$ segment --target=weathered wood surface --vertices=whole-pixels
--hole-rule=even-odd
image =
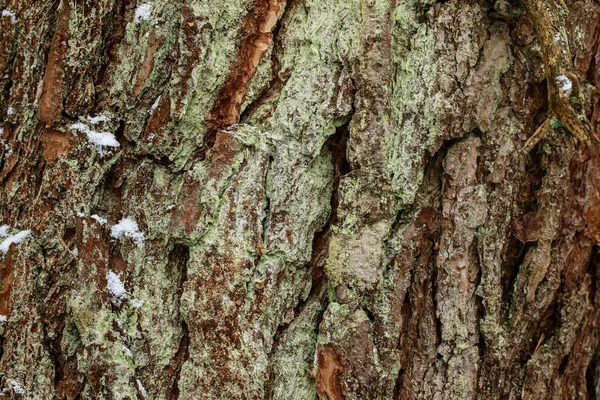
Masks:
[[[532,20],[516,2],[401,0],[206,0],[137,2],[129,0],[0,0],[0,225],[7,225],[3,237],[29,230],[29,234],[0,253],[0,349],[0,389],[6,398],[47,399],[472,399],[580,399],[600,397],[599,330],[600,163],[597,144],[581,145],[557,126],[529,152],[518,151],[549,113],[544,54]],[[580,106],[595,132],[600,131],[600,5],[592,0],[569,0],[561,39],[568,43],[582,99]]]

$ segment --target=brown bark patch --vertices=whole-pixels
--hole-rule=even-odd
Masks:
[[[340,357],[331,345],[325,345],[323,346],[319,346],[317,358],[318,368],[316,380],[316,387],[318,392],[321,396],[325,396],[330,400],[343,400],[346,398],[345,391],[341,383],[341,376],[345,369],[341,363]]]
[[[0,315],[8,315],[9,313],[10,306],[9,302],[11,289],[13,285],[14,278],[12,257],[14,253],[14,245],[11,246],[0,264]]]
[[[62,9],[57,26],[56,31],[53,37],[43,81],[43,88],[38,110],[38,116],[40,120],[50,126],[59,119],[63,110],[64,82],[63,78],[65,55],[67,51],[67,45],[69,38],[68,29],[70,13],[70,9],[69,2],[62,2]]]
[[[512,227],[514,236],[520,241],[524,243],[537,241],[540,236],[540,222],[537,216],[537,212],[533,212],[526,214],[513,222]]]
[[[52,162],[61,157],[66,156],[76,144],[74,138],[69,134],[55,130],[49,129],[42,134],[42,155],[44,160],[48,162]]]
[[[154,136],[161,133],[162,127],[167,126],[170,121],[171,109],[171,99],[167,91],[159,99],[157,107],[153,112],[146,126],[143,141],[151,143],[155,143],[157,140]]]
[[[597,245],[600,245],[600,204],[595,204],[589,208],[588,212],[585,214],[585,218],[594,236],[595,241]]]
[[[249,83],[256,71],[260,61],[269,48],[272,38],[272,30],[275,26],[281,12],[281,3],[277,0],[257,1],[252,11],[246,16],[242,32],[246,32],[247,36],[241,41],[238,55],[234,61],[231,71],[208,117],[213,129],[220,130],[227,126],[234,124],[238,121],[241,107],[244,101]]]
[[[239,150],[239,147],[231,135],[221,131],[217,133],[214,146],[209,157],[210,167],[209,179],[216,178],[218,179],[224,171],[226,169],[232,165],[236,154]]]
[[[154,55],[157,49],[161,46],[164,41],[164,37],[160,39],[155,41],[148,47],[142,69],[137,79],[133,89],[133,95],[138,96],[143,88],[144,84],[151,73],[154,67]]]

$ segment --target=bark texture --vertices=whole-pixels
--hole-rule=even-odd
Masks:
[[[541,2],[397,0],[0,0],[0,397],[32,399],[590,399],[600,398],[600,255],[600,159],[597,144],[577,144],[570,134],[588,118],[591,131],[600,132],[600,6],[595,0],[552,0],[552,13],[545,16]],[[519,151],[538,126],[545,124],[548,133],[530,152]],[[557,110],[562,103],[578,116],[569,123]],[[578,86],[568,90],[554,75],[564,74]],[[544,62],[553,59],[555,70],[545,71]]]

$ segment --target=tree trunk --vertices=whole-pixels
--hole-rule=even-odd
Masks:
[[[577,143],[570,134],[588,118],[585,128],[600,132],[600,4],[592,0],[567,0],[566,7],[541,29],[544,11],[536,2],[410,0],[138,0],[0,0],[0,283],[0,397],[40,399],[600,399],[600,271],[600,160],[597,144]],[[547,89],[554,70],[544,69],[556,28],[557,70],[577,74],[578,104],[569,125],[559,112],[560,91]],[[522,147],[541,124],[548,133],[534,146]]]

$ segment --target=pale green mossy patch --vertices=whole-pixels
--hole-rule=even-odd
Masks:
[[[273,356],[271,360],[271,374],[273,385],[271,395],[274,400],[303,399],[316,398],[317,394],[314,379],[311,375],[315,350],[315,345],[318,335],[315,329],[324,310],[325,292],[325,286],[318,295],[308,300],[302,312],[291,322],[278,347],[274,349]]]

